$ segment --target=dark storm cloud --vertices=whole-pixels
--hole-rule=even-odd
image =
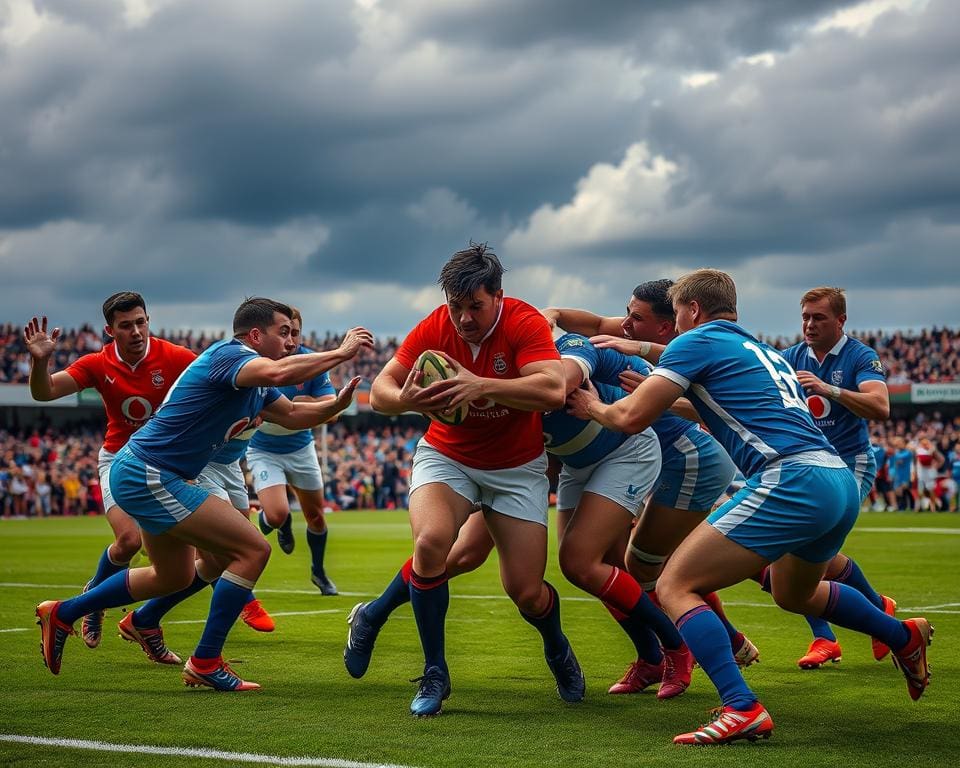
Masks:
[[[783,47],[796,37],[796,27],[846,4],[835,0],[812,0],[804,3],[791,0],[620,0],[592,3],[573,0],[529,0],[520,3],[509,0],[476,0],[459,3],[432,3],[421,0],[398,0],[384,5],[395,8],[410,21],[411,34],[432,37],[455,45],[480,46],[491,49],[494,56],[513,55],[531,46],[620,46],[638,60],[694,68],[722,67],[730,58]]]
[[[704,265],[743,267],[759,257],[791,256],[793,268],[781,272],[782,277],[806,284],[817,271],[840,273],[849,283],[898,285],[960,284],[960,270],[946,267],[956,249],[956,215],[960,207],[960,147],[952,138],[960,121],[960,61],[949,2],[931,3],[923,15],[887,14],[862,38],[841,30],[814,35],[776,59],[776,66],[738,64],[710,85],[678,92],[649,112],[640,133],[651,156],[666,159],[677,166],[667,180],[638,178],[626,192],[599,172],[585,178],[587,199],[608,198],[607,211],[574,198],[567,205],[544,209],[511,242],[543,254],[544,242],[554,253],[565,248],[550,232],[577,233],[578,225],[611,210],[635,221],[617,233],[569,243],[570,262],[585,255],[611,259],[669,258],[684,268]],[[623,157],[614,171],[630,178],[631,161]]]
[[[161,2],[153,15],[130,24],[123,2],[37,1],[45,23],[30,40],[0,46],[0,267],[14,274],[6,284],[23,296],[36,294],[35,259],[49,260],[51,286],[38,294],[66,306],[102,300],[104,275],[145,286],[155,303],[183,308],[179,318],[228,317],[239,295],[302,290],[333,291],[346,325],[353,311],[348,295],[390,297],[397,306],[375,308],[397,330],[412,325],[423,286],[432,286],[441,262],[473,237],[496,246],[520,287],[540,301],[587,294],[574,280],[568,294],[547,290],[560,274],[614,282],[622,270],[649,263],[664,274],[710,263],[794,286],[823,271],[853,285],[933,285],[958,279],[941,273],[958,240],[958,43],[949,2],[933,0],[923,11],[889,12],[861,36],[842,30],[812,33],[811,25],[844,3],[741,0],[584,3],[552,0],[439,3],[418,1]],[[716,82],[692,89],[681,78],[699,70],[716,70]],[[773,67],[746,63],[743,56],[775,51]],[[612,312],[622,309],[619,285],[612,286]],[[905,258],[911,274],[898,277]]]

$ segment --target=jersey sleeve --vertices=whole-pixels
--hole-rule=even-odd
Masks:
[[[240,370],[245,364],[258,357],[257,353],[239,344],[225,344],[211,354],[208,376],[211,383],[224,387],[231,387],[237,390],[236,379]]]
[[[278,387],[269,387],[265,389],[264,402],[264,406],[269,405],[279,399],[283,394]]]
[[[559,360],[560,356],[552,336],[552,332],[544,316],[532,308],[530,311],[519,316],[512,330],[516,340],[515,351],[515,360],[517,368],[536,362],[548,360]]]
[[[710,341],[705,335],[694,331],[689,331],[671,340],[661,355],[658,363],[650,375],[661,375],[686,390],[690,385],[701,378],[711,359]]]
[[[855,379],[857,386],[866,381],[885,381],[886,379],[883,366],[876,352],[868,347],[864,346],[857,360],[855,371]]]
[[[66,368],[65,372],[70,375],[81,389],[96,387],[100,379],[100,373],[102,369],[100,362],[100,357],[98,353],[92,353],[80,357]]]

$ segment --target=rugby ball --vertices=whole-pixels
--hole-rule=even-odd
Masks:
[[[422,371],[423,375],[421,382],[422,386],[426,387],[437,381],[445,380],[454,376],[454,371],[443,357],[427,349],[418,358],[415,364],[416,370]],[[430,418],[447,425],[454,426],[461,424],[467,417],[469,410],[469,404],[465,403],[452,411],[446,412],[435,412],[427,414]]]

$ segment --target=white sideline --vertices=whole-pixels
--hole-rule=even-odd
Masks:
[[[170,747],[130,744],[121,744],[79,739],[60,739],[9,734],[0,734],[0,741],[33,745],[109,752],[190,757],[246,763],[287,766],[320,766],[326,768],[409,768],[398,764],[360,762],[335,758],[309,757],[285,757],[252,753],[232,752],[202,748]]]

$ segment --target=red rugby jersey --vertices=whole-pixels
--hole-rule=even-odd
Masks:
[[[107,415],[107,431],[104,442],[104,449],[116,453],[137,429],[145,423],[161,404],[169,389],[182,372],[197,356],[185,347],[154,337],[149,337],[146,354],[133,367],[120,358],[115,342],[108,343],[100,352],[83,355],[65,370],[77,383],[81,389],[93,387],[101,394]]]
[[[457,332],[449,317],[446,305],[441,305],[413,329],[396,352],[395,359],[407,369],[412,369],[419,354],[428,349],[443,351],[473,373],[484,378],[518,378],[521,366],[543,360],[560,360],[547,320],[534,307],[518,299],[504,297],[500,316],[492,332],[480,345],[475,360],[470,346]],[[541,413],[514,409],[488,400],[471,402],[468,415],[461,425],[450,426],[431,420],[425,439],[444,455],[473,468],[486,470],[516,467],[534,459],[544,451]]]

